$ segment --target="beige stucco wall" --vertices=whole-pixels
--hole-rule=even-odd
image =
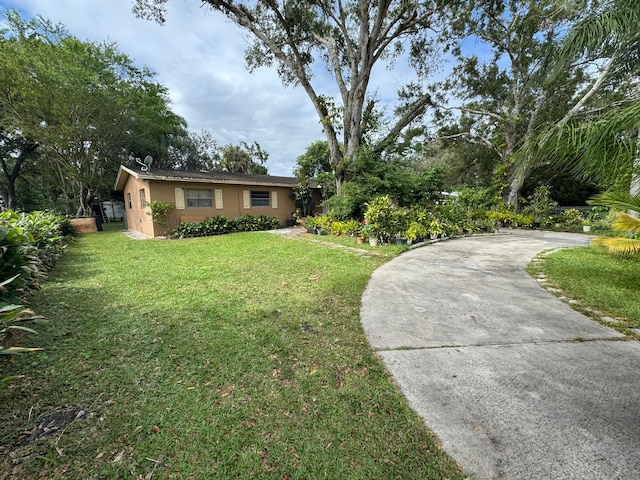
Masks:
[[[152,200],[148,182],[138,180],[130,175],[123,190],[124,195],[125,209],[125,213],[127,221],[127,225],[129,229],[139,232],[150,237],[161,235],[155,233],[154,226],[150,215],[145,214],[150,211],[148,207],[144,208],[141,207],[140,190],[144,189],[147,202]]]
[[[176,227],[183,220],[199,220],[219,215],[234,218],[249,214],[254,215],[266,215],[276,217],[281,225],[285,225],[292,217],[294,210],[294,204],[290,196],[292,188],[282,187],[256,186],[178,182],[154,181],[139,181],[131,176],[124,187],[125,209],[129,228],[151,237],[159,236]],[[187,189],[206,189],[211,190],[214,203],[213,208],[188,208],[180,209],[174,208],[169,211],[166,226],[154,225],[150,216],[145,214],[150,208],[141,209],[139,189],[145,189],[146,201],[150,200],[176,203],[176,188]],[[277,192],[277,208],[270,207],[256,207],[244,208],[244,190],[264,191]],[[222,209],[215,201],[215,189],[222,189]],[[127,194],[131,194],[132,204],[130,209]]]

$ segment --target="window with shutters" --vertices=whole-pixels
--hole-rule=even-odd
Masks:
[[[251,201],[251,207],[270,207],[270,193],[267,191],[251,191],[250,197]]]
[[[212,194],[211,190],[205,189],[184,189],[185,194],[186,204],[187,208],[209,208],[213,207]]]

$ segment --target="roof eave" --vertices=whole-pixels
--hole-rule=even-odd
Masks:
[[[223,179],[199,178],[180,177],[158,176],[141,174],[136,177],[142,180],[155,181],[159,181],[189,183],[202,183],[211,184],[215,183],[222,184],[243,185],[266,186],[275,186],[293,188],[292,184],[281,182],[264,182],[253,180]]]
[[[116,179],[114,187],[114,191],[123,191],[127,180],[127,176],[133,176],[134,178],[138,178],[138,174],[134,171],[122,165],[120,165]]]

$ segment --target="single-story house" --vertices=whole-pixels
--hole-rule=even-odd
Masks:
[[[152,168],[147,170],[127,167],[121,165],[116,180],[114,189],[124,194],[126,228],[150,237],[161,236],[181,223],[189,221],[201,221],[221,214],[231,219],[247,215],[267,215],[277,218],[281,225],[285,225],[292,220],[295,208],[291,190],[298,182],[298,178],[266,175],[235,173],[219,171],[185,171],[156,169]],[[168,212],[166,225],[153,224],[147,201],[171,202],[175,206]],[[319,189],[314,189],[315,204],[319,206],[321,197]]]

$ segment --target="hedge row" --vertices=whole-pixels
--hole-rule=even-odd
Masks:
[[[179,238],[202,236],[208,236],[239,232],[248,231],[261,231],[274,229],[280,226],[278,218],[262,215],[260,216],[246,215],[233,220],[223,216],[215,216],[204,221],[200,222],[186,222],[179,225],[171,232],[171,236]]]
[[[8,210],[0,213],[0,282],[4,283],[11,279],[15,279],[0,288],[0,301],[11,302],[21,299],[32,290],[37,289],[47,274],[56,264],[66,245],[66,238],[74,233],[69,217],[46,212],[39,211],[28,213],[20,213]]]

